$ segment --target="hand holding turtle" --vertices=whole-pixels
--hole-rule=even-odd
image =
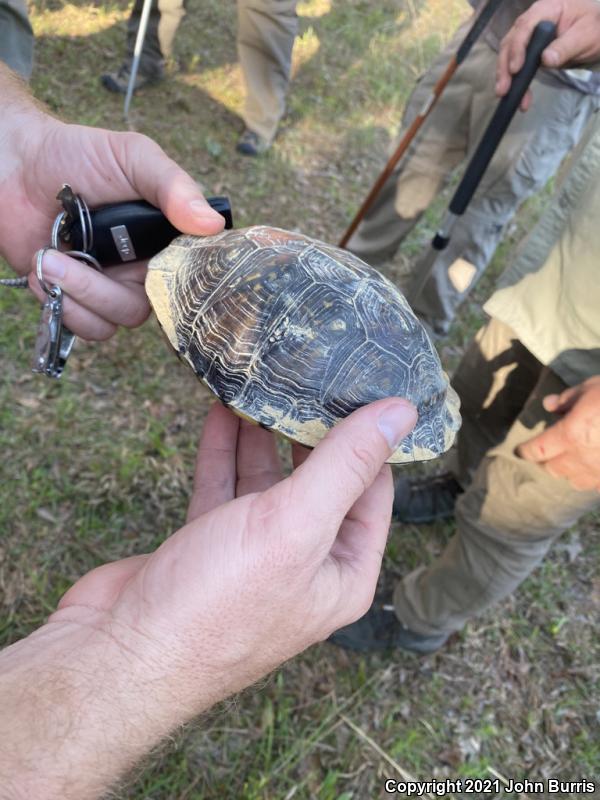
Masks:
[[[98,796],[166,734],[207,707],[257,680],[289,658],[365,613],[375,590],[390,519],[393,491],[390,468],[383,463],[416,422],[416,410],[406,401],[390,398],[364,407],[336,426],[312,452],[296,447],[296,471],[282,481],[272,434],[241,421],[217,404],[210,413],[199,448],[194,492],[186,525],[150,555],[141,555],[92,570],[69,590],[45,626],[0,654],[0,739],[11,745],[0,754],[0,782],[9,795],[79,800]]]
[[[542,433],[520,446],[518,450],[519,455],[525,459],[537,463],[554,477],[567,479],[574,489],[600,491],[600,376],[596,376],[577,386],[568,389],[559,395],[549,395],[544,400],[544,406],[547,411],[563,415],[561,419],[549,427]]]
[[[0,63],[0,93],[2,97],[3,115],[0,127],[4,158],[0,170],[0,252],[17,272],[24,275],[36,267],[32,257],[36,250],[48,243],[51,228],[58,209],[56,195],[64,182],[70,183],[91,206],[142,198],[161,208],[174,226],[185,232],[203,235],[218,233],[223,227],[223,218],[209,207],[195,181],[166,155],[158,145],[147,137],[136,133],[122,133],[63,123],[48,114],[33,101],[24,85]],[[88,339],[107,339],[119,324],[133,327],[142,323],[150,311],[143,287],[145,267],[139,263],[107,271],[102,275],[68,257],[54,253],[44,258],[44,273],[46,280],[57,284],[65,291],[64,322],[75,334]],[[40,300],[45,299],[32,272],[29,286]]]
[[[176,653],[178,664],[188,660],[193,674],[195,650],[207,642],[219,642],[209,661],[232,682],[226,694],[253,680],[286,659],[363,614],[372,600],[389,527],[393,492],[390,468],[383,463],[397,444],[410,433],[416,422],[416,410],[409,402],[390,397],[358,410],[332,430],[312,452],[296,444],[293,449],[294,472],[283,480],[273,434],[238,418],[217,402],[210,411],[199,447],[193,493],[185,527],[165,541],[154,553],[103,566],[87,574],[65,594],[52,620],[75,613],[80,606],[110,613],[111,619],[143,630],[164,649],[164,665]],[[190,673],[190,686],[181,689],[196,693]]]
[[[527,45],[536,26],[540,22],[546,20],[556,23],[558,36],[542,53],[542,65],[548,68],[559,68],[593,63],[600,60],[600,6],[596,0],[538,0],[523,14],[518,17],[513,26],[501,43],[497,65],[497,76],[496,91],[499,96],[505,95],[509,90],[513,76],[520,70],[524,62]],[[526,112],[531,103],[531,93],[529,90],[524,97],[520,107]]]

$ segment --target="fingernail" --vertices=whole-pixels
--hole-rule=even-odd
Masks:
[[[551,49],[547,49],[544,53],[544,62],[549,66],[557,66],[559,63],[559,55],[556,50]]]
[[[42,275],[45,282],[54,282],[62,280],[66,273],[66,261],[67,257],[54,250],[50,249],[44,254],[42,265]]]
[[[417,412],[414,406],[407,402],[399,402],[386,408],[379,416],[377,422],[378,427],[386,440],[391,450],[395,450],[401,442],[413,428],[417,420]]]
[[[202,217],[220,217],[219,213],[212,208],[206,201],[202,200],[195,200],[189,203],[190,208],[195,215]]]

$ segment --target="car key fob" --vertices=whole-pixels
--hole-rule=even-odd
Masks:
[[[161,210],[142,200],[105,205],[91,210],[81,203],[79,196],[73,194],[70,187],[64,186],[58,196],[65,210],[58,229],[58,238],[72,250],[85,252],[97,260],[102,267],[112,266],[132,261],[149,259],[167,246],[173,239],[182,234],[168,220]],[[228,197],[211,197],[206,199],[211,207],[224,217],[226,230],[233,227],[231,206]]]

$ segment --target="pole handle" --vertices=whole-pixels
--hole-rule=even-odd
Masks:
[[[449,211],[457,216],[463,214],[479,184],[487,167],[518,108],[540,64],[543,51],[556,38],[556,25],[548,21],[542,21],[536,26],[527,48],[525,61],[523,67],[513,78],[509,92],[501,100],[473,156],[449,206]]]

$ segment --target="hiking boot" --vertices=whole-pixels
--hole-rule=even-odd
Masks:
[[[398,478],[395,482],[394,491],[393,518],[397,521],[420,524],[429,523],[454,516],[455,500],[464,491],[450,472],[418,479]]]
[[[248,156],[255,157],[265,152],[270,144],[256,133],[246,128],[239,140],[236,147],[237,151],[242,154]]]
[[[101,75],[101,80],[102,84],[107,90],[117,93],[126,94],[131,74],[131,63],[125,61],[117,72],[106,73]],[[138,69],[134,85],[134,93],[142,89],[147,86],[160,82],[164,77],[162,68],[152,75],[142,72]]]
[[[433,635],[423,635],[415,632],[404,626],[396,616],[393,606],[374,602],[367,614],[354,623],[337,631],[330,636],[328,641],[343,648],[361,652],[369,652],[386,650],[398,648],[422,655],[432,653],[444,645],[448,638],[447,634]]]

